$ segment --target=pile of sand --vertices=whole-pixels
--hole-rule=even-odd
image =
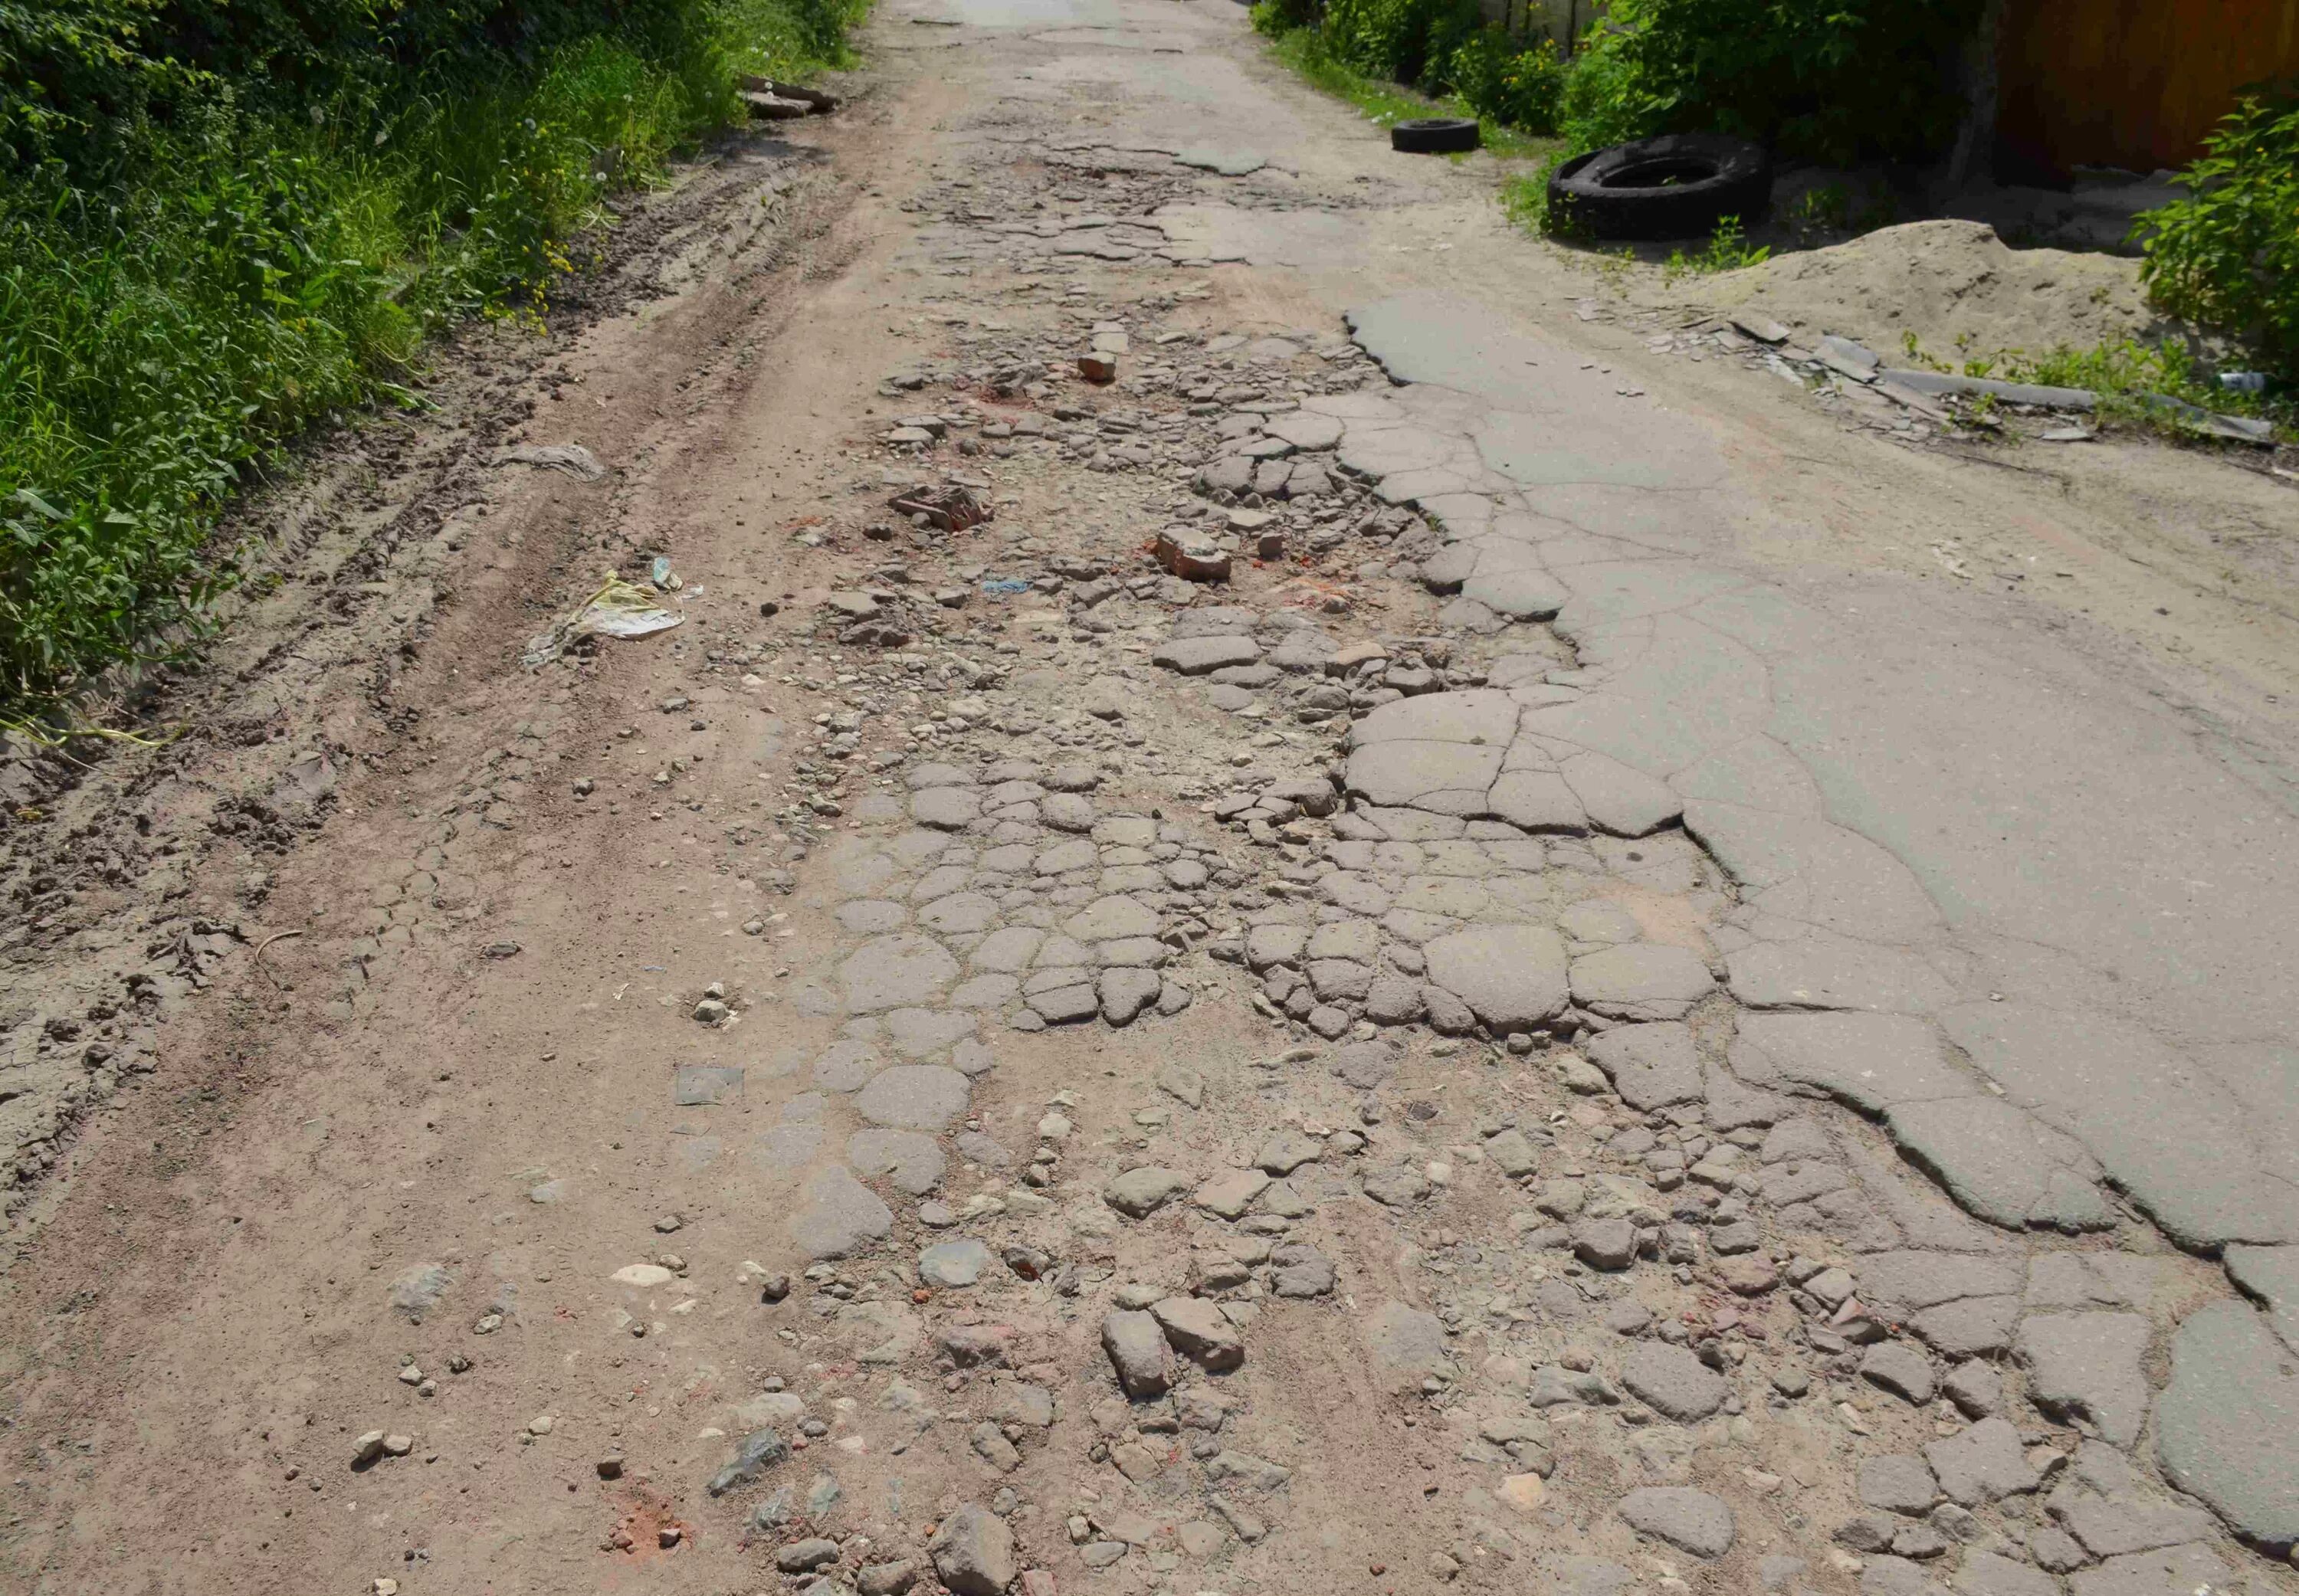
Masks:
[[[2101,254],[2010,248],[1984,223],[1944,219],[1887,227],[1838,246],[1785,255],[1755,267],[1701,280],[1688,296],[1725,313],[1765,315],[1791,328],[1805,343],[1828,333],[1853,338],[1895,360],[1910,331],[1937,357],[1954,358],[1959,336],[1968,335],[1973,354],[2020,349],[2037,355],[2061,345],[2084,346],[2161,329],[2162,320],[2145,304],[2134,260]]]

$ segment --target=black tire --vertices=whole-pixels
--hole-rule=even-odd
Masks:
[[[1737,217],[1743,225],[1753,225],[1769,211],[1772,178],[1770,154],[1755,143],[1717,135],[1692,134],[1658,136],[1599,150],[1566,162],[1552,174],[1547,186],[1553,231],[1605,239],[1664,240],[1707,237],[1724,217]]]
[[[1474,120],[1441,118],[1408,120],[1391,126],[1392,150],[1417,153],[1448,153],[1477,150],[1481,145],[1480,127]]]

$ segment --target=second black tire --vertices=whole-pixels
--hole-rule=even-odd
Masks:
[[[1440,118],[1407,120],[1391,126],[1392,149],[1400,153],[1448,153],[1477,150],[1481,145],[1480,128],[1475,120]]]
[[[1760,145],[1717,134],[1665,135],[1598,150],[1568,161],[1552,173],[1547,187],[1554,229],[1601,239],[1656,240],[1706,237],[1726,216],[1753,226],[1769,209],[1772,178],[1771,157]]]

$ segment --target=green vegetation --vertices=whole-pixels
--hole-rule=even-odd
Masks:
[[[1951,136],[1961,108],[1946,66],[1977,21],[1980,0],[1778,0],[1753,8],[1738,0],[1618,0],[1568,62],[1551,41],[1525,42],[1481,21],[1473,0],[1261,0],[1256,25],[1281,39],[1310,33],[1324,58],[1355,73],[1453,96],[1491,124],[1539,135],[1562,134],[1566,155],[1667,131],[1722,131],[1762,139],[1783,153],[1841,161],[1872,158],[1915,159],[1937,152]]]
[[[1775,0],[1754,7],[1740,0],[1617,0],[1573,59],[1564,85],[1558,124],[1573,153],[1664,132],[1714,131],[1761,139],[1780,153],[1843,163],[1873,158],[1921,159],[1938,152],[1951,137],[1962,108],[1946,66],[1978,21],[1979,0]]]
[[[235,551],[212,546],[219,513],[247,473],[304,426],[380,398],[412,401],[403,384],[429,328],[469,313],[535,315],[610,186],[653,180],[676,152],[737,113],[736,71],[793,74],[840,62],[862,0],[277,0],[259,7],[210,0],[55,0],[37,9],[0,0],[0,718],[15,721],[172,630],[197,632],[211,600],[235,579]]]
[[[2207,141],[2207,153],[2184,173],[2189,196],[2137,218],[2133,236],[2145,250],[2141,276],[2154,303],[2172,314],[2228,330],[2255,351],[2262,366],[2287,381],[2299,381],[2299,81],[2245,95]]]
[[[1315,87],[1349,102],[1379,125],[1433,115],[1472,116],[1480,121],[1483,147],[1503,160],[1539,157],[1555,148],[1553,106],[1564,68],[1553,45],[1544,41],[1527,48],[1496,27],[1480,26],[1474,4],[1432,4],[1431,0],[1336,0],[1319,20],[1298,0],[1261,0],[1251,13],[1257,29],[1274,40],[1273,54]]]
[[[2267,419],[2287,439],[2299,419],[2288,398],[2233,392],[2215,383],[2204,363],[2182,345],[2120,339],[2088,347],[2058,346],[2038,355],[2019,349],[1980,353],[1967,336],[1959,340],[1954,359],[1943,359],[1924,347],[1913,333],[1903,334],[1903,351],[1909,365],[1923,369],[2043,385],[2089,389],[2098,396],[2097,413],[2103,417],[2136,422],[2170,436],[2192,436],[2198,431],[2189,419],[2150,399],[2159,395],[2219,414]]]
[[[1699,252],[1688,257],[1681,249],[1673,250],[1663,267],[1665,280],[1672,282],[1689,275],[1706,275],[1739,269],[1760,264],[1771,258],[1770,246],[1749,246],[1739,217],[1729,216],[1721,218],[1709,241]]]

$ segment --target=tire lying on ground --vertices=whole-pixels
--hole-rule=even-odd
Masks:
[[[1564,163],[1549,178],[1547,194],[1556,230],[1603,239],[1652,240],[1706,237],[1724,217],[1737,217],[1744,226],[1756,222],[1769,209],[1772,176],[1770,156],[1759,145],[1718,134],[1665,135],[1598,150]]]
[[[1456,153],[1476,150],[1481,144],[1479,124],[1469,119],[1438,118],[1408,120],[1391,126],[1392,150],[1404,153]]]

